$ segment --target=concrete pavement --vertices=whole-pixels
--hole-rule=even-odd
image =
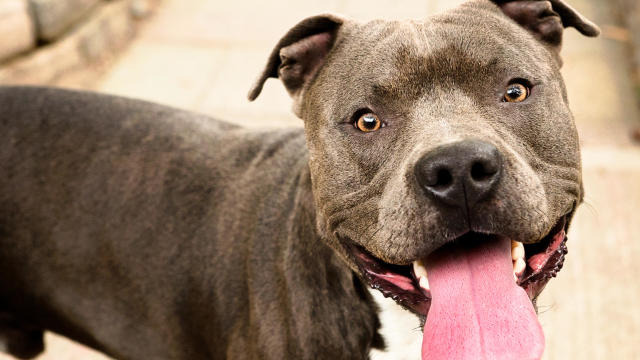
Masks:
[[[579,211],[569,235],[569,254],[564,269],[556,280],[551,282],[540,300],[542,322],[547,338],[546,359],[640,359],[640,264],[640,149],[629,141],[629,127],[640,122],[627,70],[628,60],[625,44],[605,37],[596,40],[581,37],[575,30],[567,30],[565,39],[563,71],[583,144],[584,176],[587,202]],[[295,1],[283,0],[264,2],[241,0],[226,2],[214,0],[166,0],[158,12],[142,29],[137,39],[94,88],[95,90],[151,100],[206,113],[251,127],[302,126],[301,122],[289,112],[290,102],[282,86],[275,80],[268,81],[260,98],[254,103],[247,103],[246,93],[264,64],[272,46],[288,28],[304,17],[330,11],[361,19],[376,18],[419,18],[459,4],[461,0],[385,0],[374,3],[362,0]],[[77,347],[58,337],[48,336],[49,351],[39,359],[102,359],[100,355]],[[613,24],[607,3],[597,0],[570,0],[573,6],[600,24]],[[376,359],[419,359],[417,322],[398,326],[407,330],[394,340],[406,344],[406,357],[377,355]]]

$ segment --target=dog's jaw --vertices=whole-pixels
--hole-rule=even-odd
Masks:
[[[486,235],[470,232],[451,242],[422,259],[417,259],[410,265],[389,264],[377,258],[363,248],[343,239],[360,274],[370,286],[420,316],[425,333],[423,341],[423,358],[440,358],[434,353],[455,345],[465,347],[477,340],[487,337],[494,340],[493,350],[480,347],[477,351],[511,351],[519,357],[539,358],[544,348],[544,337],[535,315],[535,300],[550,279],[556,276],[562,267],[567,250],[566,243],[567,218],[571,219],[572,213],[561,217],[549,233],[540,241],[530,244],[522,244],[498,235]],[[449,313],[461,313],[474,308],[473,302],[500,304],[500,314],[493,314],[496,310],[489,309],[481,303],[479,316],[492,317],[499,315],[514,321],[501,321],[499,325],[477,330],[476,337],[454,337],[450,339],[443,339],[433,334],[451,325]],[[498,256],[504,271],[505,262],[510,262],[510,269],[513,274],[510,281],[500,281],[515,290],[494,292],[493,285],[501,282],[492,278],[498,275],[493,265],[484,263],[491,253],[483,250],[474,255],[475,250],[466,255],[467,248],[482,247],[494,248],[498,253],[505,252],[492,245],[499,243],[508,247],[507,254]],[[502,341],[502,337],[495,334],[506,331],[519,334],[520,339]],[[474,295],[470,298],[460,297],[460,288],[467,288]],[[450,258],[442,271],[433,265],[442,262],[441,258]],[[478,300],[478,289],[485,289],[486,299]],[[431,282],[435,281],[436,289],[433,294],[428,274],[432,274]],[[470,261],[481,267],[471,272]],[[471,351],[464,355],[477,356],[478,352]],[[460,280],[460,276],[469,279],[464,281]],[[477,270],[487,266],[488,270]],[[480,321],[478,326],[487,323]],[[435,311],[432,317],[428,315]],[[492,282],[492,286],[485,285]],[[458,276],[450,274],[463,274]]]
[[[361,246],[346,238],[341,238],[340,241],[346,250],[351,261],[355,266],[358,273],[371,287],[378,290],[386,297],[391,298],[399,304],[415,313],[424,319],[428,313],[432,298],[425,267],[426,259],[417,259],[411,264],[390,264],[380,259]],[[512,241],[512,246],[522,246],[525,268],[521,269],[517,262],[519,256],[512,251],[514,281],[525,290],[532,303],[542,291],[549,280],[557,275],[562,268],[565,256],[568,252],[566,243],[567,239],[566,234],[569,220],[574,213],[570,213],[560,218],[550,232],[536,243],[518,245],[518,243]],[[458,242],[470,237],[477,237],[488,240],[500,235],[486,235],[470,232],[453,241]]]

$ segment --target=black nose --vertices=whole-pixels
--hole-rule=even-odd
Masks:
[[[478,140],[465,140],[439,147],[424,155],[417,163],[415,167],[415,174],[420,185],[424,189],[436,199],[449,205],[469,209],[490,193],[499,181],[502,171],[502,157],[498,149],[492,144]]]

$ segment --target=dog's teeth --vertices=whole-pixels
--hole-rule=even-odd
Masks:
[[[524,259],[522,258],[518,258],[514,263],[513,268],[514,274],[517,276],[519,276],[523,274],[526,267],[526,263]]]
[[[419,282],[420,287],[426,290],[430,290],[429,283],[427,277],[420,277]]]
[[[422,262],[422,261],[418,260],[413,262],[413,268],[415,276],[418,280],[419,284],[420,287],[426,290],[430,290],[427,274],[427,272],[426,268]]]
[[[518,259],[523,259],[525,256],[525,251],[523,243],[516,241],[512,241],[511,245],[512,249],[511,252],[512,258],[515,262]]]
[[[517,283],[519,277],[523,274],[526,268],[525,255],[525,249],[523,243],[517,241],[511,240],[511,252],[513,263],[513,268],[514,278]]]
[[[420,279],[421,277],[423,278],[427,278],[427,272],[426,268],[422,262],[423,261],[418,260],[413,262],[413,268],[416,278]]]

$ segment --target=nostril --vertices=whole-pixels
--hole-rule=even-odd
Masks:
[[[474,181],[479,182],[490,180],[497,173],[497,169],[481,161],[478,161],[473,164],[471,168],[471,177]]]
[[[436,180],[434,184],[431,185],[431,187],[440,189],[445,188],[449,186],[453,183],[453,178],[451,173],[448,169],[444,168],[439,168],[436,175]]]

